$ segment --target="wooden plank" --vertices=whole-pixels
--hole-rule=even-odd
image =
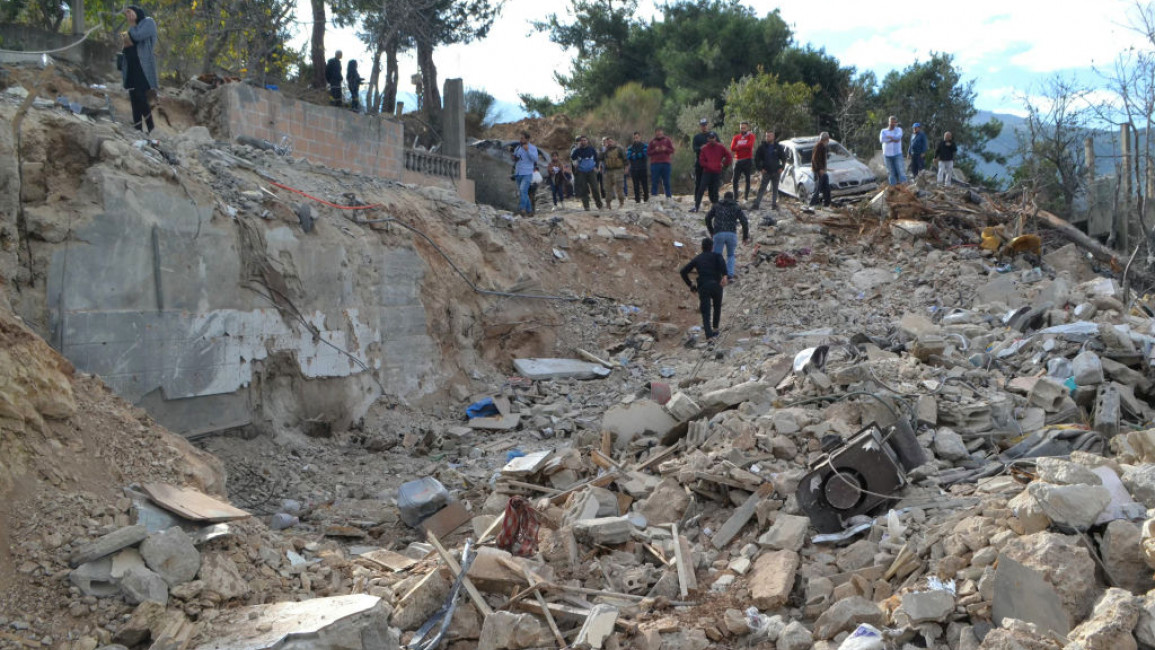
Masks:
[[[431,532],[439,538],[445,537],[466,523],[470,522],[472,518],[460,502],[454,501],[420,523],[419,527],[424,532]]]
[[[406,570],[417,564],[417,561],[394,551],[380,549],[362,554],[358,557],[363,558],[392,571],[397,572]]]
[[[729,544],[753,516],[758,503],[771,495],[773,491],[773,484],[767,483],[759,487],[757,491],[751,494],[743,504],[733,512],[727,520],[711,538],[711,543],[716,549],[720,549]]]
[[[653,456],[634,468],[634,471],[643,471],[659,463],[673,455],[677,450],[681,448],[682,442],[680,439],[679,441],[658,454]]]
[[[216,523],[251,517],[250,513],[195,490],[161,483],[145,483],[143,488],[150,498],[160,506],[189,520]]]
[[[611,370],[615,368],[614,364],[595,355],[590,352],[580,348],[575,348],[575,352],[581,357],[587,361],[599,364]]]
[[[684,598],[688,596],[690,590],[696,589],[696,578],[692,567],[687,564],[688,558],[693,556],[689,553],[688,545],[683,546],[684,541],[679,534],[677,524],[671,524],[671,528],[674,542],[674,549],[675,555],[674,560],[678,575],[680,596]]]
[[[601,434],[601,438],[600,453],[607,458],[612,457],[613,445],[613,433],[607,430],[603,430]]]
[[[557,494],[561,490],[535,484],[523,482],[505,478],[498,478],[497,487],[505,485],[548,494]]]
[[[493,614],[492,610],[467,576],[462,576],[462,584],[483,619]],[[429,530],[426,535],[427,540],[436,550],[449,567],[455,580],[461,572],[461,567],[451,555],[444,549],[436,535]]]
[[[501,515],[497,516],[487,529],[482,534],[478,539],[477,544],[479,546],[483,543],[500,528],[504,520],[504,510]]]
[[[726,476],[711,474],[706,472],[696,471],[693,476],[697,480],[701,480],[746,491],[754,491],[760,486],[757,484],[753,484],[736,480]]]

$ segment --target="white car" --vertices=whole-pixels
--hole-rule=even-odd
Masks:
[[[844,196],[869,192],[878,188],[878,180],[868,166],[857,159],[837,141],[832,140],[828,141],[828,171],[832,196]],[[817,136],[788,139],[781,143],[787,152],[787,160],[783,169],[779,187],[781,192],[805,200],[809,198],[813,191],[815,183],[811,166],[811,156],[814,148],[819,139]]]

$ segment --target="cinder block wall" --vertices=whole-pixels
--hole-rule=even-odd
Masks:
[[[224,94],[222,120],[230,138],[244,135],[267,140],[277,145],[286,134],[291,138],[294,155],[331,167],[379,177],[400,180],[403,175],[403,125],[391,118],[363,116],[340,108],[312,104],[290,98],[278,93],[243,84],[230,84],[221,89]]]

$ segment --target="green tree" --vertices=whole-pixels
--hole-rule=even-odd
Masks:
[[[699,125],[702,118],[706,118],[710,125],[716,125],[721,119],[721,112],[713,99],[704,99],[699,102],[691,103],[682,107],[678,113],[676,120],[677,131],[689,138],[699,132]]]
[[[485,37],[504,4],[504,0],[438,0],[429,7],[415,16],[411,27],[417,53],[417,59],[422,81],[419,100],[431,123],[437,123],[441,105],[440,91],[436,68],[433,61],[433,49],[438,46],[469,42]]]
[[[486,129],[493,125],[499,117],[496,108],[496,97],[482,89],[467,89],[464,96],[466,134],[475,137],[481,137]]]
[[[1089,90],[1077,86],[1074,82],[1055,76],[1044,84],[1037,99],[1025,95],[1020,99],[1027,112],[1026,128],[1017,133],[1022,164],[1014,171],[1014,180],[1033,186],[1040,200],[1047,209],[1065,216],[1071,215],[1075,198],[1085,185],[1085,161],[1083,139],[1091,133],[1090,122],[1092,114],[1087,98]]]
[[[726,107],[725,134],[737,133],[740,121],[748,121],[758,132],[773,129],[778,133],[792,135],[808,135],[814,133],[815,125],[810,110],[817,89],[800,82],[788,83],[780,82],[777,75],[760,71],[732,83],[724,92]]]
[[[842,100],[851,91],[855,72],[854,68],[842,66],[837,59],[826,53],[824,49],[815,49],[808,45],[801,48],[795,47],[787,48],[780,53],[773,66],[773,71],[777,72],[779,79],[784,82],[799,82],[814,88],[814,95],[809,109],[815,118],[817,131],[828,130],[837,138],[843,137],[839,127],[838,113]]]
[[[599,106],[590,113],[584,121],[585,131],[601,135],[613,137],[620,142],[627,143],[633,132],[638,131],[644,134],[651,134],[662,107],[663,97],[661,90],[653,88],[644,88],[639,82],[631,82],[617,89],[612,97],[604,99]]]
[[[972,119],[976,116],[974,81],[963,81],[961,72],[955,67],[952,54],[932,53],[930,60],[913,64],[900,72],[892,71],[884,79],[879,90],[878,106],[880,110],[878,114],[884,121],[889,114],[897,115],[905,127],[919,121],[932,142],[941,137],[944,132],[951,131],[960,148],[955,164],[973,180],[985,185],[994,185],[995,181],[979,174],[976,168],[976,160],[1005,163],[1005,157],[989,151],[985,147],[1001,133],[1002,123],[993,118],[987,124],[974,124]],[[875,125],[880,128],[885,125],[880,122]]]

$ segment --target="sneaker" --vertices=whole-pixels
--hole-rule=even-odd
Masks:
[[[697,213],[699,212],[699,208],[698,207],[694,207],[689,210],[690,213]]]

